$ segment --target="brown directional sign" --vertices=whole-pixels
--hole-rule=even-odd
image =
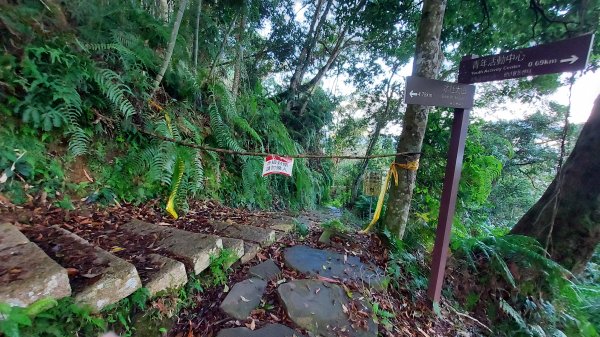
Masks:
[[[509,79],[537,75],[575,71],[586,68],[593,40],[593,33],[573,38],[529,48],[515,50],[499,54],[463,60],[460,64],[459,83],[474,83]]]
[[[406,104],[414,104],[436,106],[458,108],[468,109],[472,108],[475,88],[473,85],[454,83],[436,80],[413,76],[409,76],[406,81],[405,100]]]

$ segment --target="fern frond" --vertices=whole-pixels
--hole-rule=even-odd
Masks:
[[[117,106],[123,117],[127,120],[131,118],[136,113],[135,109],[131,103],[126,97],[126,94],[131,94],[130,90],[126,85],[122,83],[118,74],[109,69],[94,69],[93,78],[104,95],[108,98],[110,102]]]
[[[190,185],[189,189],[192,194],[196,195],[202,190],[204,183],[204,169],[203,164],[201,158],[200,152],[197,152],[194,157],[190,165],[189,172],[189,181]]]
[[[507,302],[503,299],[500,299],[499,304],[500,309],[517,323],[519,327],[528,332],[529,332],[529,330],[525,321],[521,314],[516,310]]]
[[[215,136],[218,146],[236,151],[244,151],[244,150],[233,137],[232,133],[230,129],[224,122],[220,114],[217,106],[213,97],[213,102],[209,106],[208,110],[209,110],[210,123],[213,134]]]
[[[260,146],[261,150],[264,150],[262,139],[258,133],[252,128],[246,119],[240,116],[234,116],[232,120],[235,126],[236,126],[245,132],[253,138]]]
[[[70,129],[67,134],[69,135],[69,141],[68,150],[73,156],[77,156],[82,155],[86,153],[88,148],[88,145],[91,139],[85,132],[82,128],[77,125],[72,125]]]

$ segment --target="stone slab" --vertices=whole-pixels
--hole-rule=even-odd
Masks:
[[[135,234],[146,235],[156,235],[158,238],[157,245],[171,254],[176,257],[176,259],[185,264],[189,271],[197,275],[210,266],[210,254],[217,254],[219,250],[223,248],[223,243],[222,239],[216,236],[190,232],[167,226],[162,226],[148,223],[137,220],[133,220],[120,228]]]
[[[30,242],[4,249],[0,251],[0,303],[7,303],[12,306],[16,306],[25,307],[40,299],[48,297],[58,299],[72,295],[67,271],[55,262],[36,245]]]
[[[256,278],[251,278],[235,284],[230,291],[221,304],[220,309],[235,319],[242,320],[247,318],[252,310],[256,308],[259,304],[267,285],[266,281]]]
[[[260,245],[254,243],[246,242],[244,240],[244,255],[240,258],[240,262],[241,264],[245,264],[254,259],[260,250],[261,249]]]
[[[89,246],[95,255],[97,260],[106,261],[106,266],[99,274],[96,281],[86,285],[81,289],[73,294],[76,302],[90,306],[93,311],[97,312],[109,305],[115,303],[131,294],[142,286],[139,276],[135,267],[128,262],[98,247],[92,245],[84,239],[60,227],[53,227],[53,230],[64,238],[83,245]]]
[[[293,223],[287,224],[276,224],[269,227],[272,229],[281,232],[287,233],[292,232],[295,226]]]
[[[243,240],[224,237],[220,239],[222,239],[223,247],[224,249],[228,249],[232,251],[236,257],[236,261],[231,262],[231,264],[224,267],[229,267],[234,264],[234,263],[245,255],[244,245],[245,247],[245,245]]]
[[[354,256],[348,256],[344,262],[344,255],[332,251],[317,249],[302,245],[298,245],[284,249],[284,261],[287,266],[300,272],[315,275],[320,275],[326,277],[342,280],[352,280],[361,281],[370,286],[379,289],[383,287],[385,275],[384,271],[374,265],[362,263],[358,257]]]
[[[277,278],[280,275],[281,271],[277,265],[275,264],[273,260],[269,259],[261,263],[250,268],[249,271],[250,274],[266,281],[273,280]]]
[[[0,223],[0,251],[20,245],[25,244],[30,242],[15,226],[7,223]]]
[[[187,275],[184,264],[180,262],[167,257],[156,254],[152,254],[148,256],[153,264],[161,266],[158,270],[153,271],[149,273],[148,281],[143,286],[149,290],[151,296],[153,296],[162,291],[170,289],[178,289],[187,283]]]
[[[349,305],[349,300],[343,288],[338,285],[322,281],[305,279],[287,282],[280,285],[277,289],[278,294],[290,319],[298,326],[320,336],[329,337],[347,336],[352,337],[376,337],[378,332],[376,323],[370,318],[366,318],[366,329],[353,327],[345,311]],[[363,306],[362,310],[368,312],[367,308]]]
[[[268,324],[262,328],[254,330],[249,329],[244,327],[236,328],[222,329],[217,335],[217,337],[305,337],[304,335],[284,325],[280,324]]]
[[[221,222],[214,222],[210,224],[216,231],[219,236],[233,238],[260,244],[263,247],[275,242],[275,230],[252,226]]]

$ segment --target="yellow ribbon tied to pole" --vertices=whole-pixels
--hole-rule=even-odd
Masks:
[[[393,177],[395,185],[398,186],[398,169],[402,169],[414,171],[418,169],[419,165],[419,161],[415,160],[407,163],[392,163],[387,173],[385,181],[383,187],[380,191],[378,198],[378,200],[373,218],[367,227],[358,233],[364,234],[370,231],[375,224],[376,224],[380,217],[386,193],[390,183],[390,179]]]

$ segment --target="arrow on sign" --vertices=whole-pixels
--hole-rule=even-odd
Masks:
[[[419,95],[417,94],[419,93],[416,93],[411,90],[409,94],[411,98],[412,97]]]
[[[573,64],[580,58],[575,55],[570,55],[572,56],[566,59],[562,59],[561,58],[560,63],[564,63],[569,62],[569,64]]]

